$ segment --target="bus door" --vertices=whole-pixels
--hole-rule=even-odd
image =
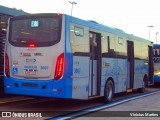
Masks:
[[[133,89],[134,83],[134,43],[131,41],[127,41],[127,50],[128,54],[127,52],[128,58],[128,71],[127,86],[127,90]]]
[[[148,46],[148,50],[149,62],[149,68],[148,73],[149,71],[148,75],[149,73],[149,82],[151,85],[153,82],[153,76],[154,72],[153,74],[154,69],[153,60],[153,50],[152,46]],[[146,84],[147,86],[148,84],[149,83]]]
[[[90,73],[89,88],[89,97],[99,96],[100,95],[100,91],[101,77],[101,60],[102,62],[101,57],[102,59],[101,52],[101,35],[100,33],[90,32],[89,36],[90,42]]]

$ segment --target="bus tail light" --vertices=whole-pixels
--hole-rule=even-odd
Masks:
[[[8,78],[10,75],[9,62],[9,58],[6,52],[5,54],[5,74]]]
[[[56,67],[55,72],[54,79],[57,80],[61,78],[63,74],[64,68],[64,53],[63,53],[59,55],[57,59]]]

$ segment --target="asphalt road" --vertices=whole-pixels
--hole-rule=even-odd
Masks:
[[[110,108],[105,109],[101,111],[99,111],[100,115],[101,113],[102,115],[101,117],[97,117],[99,112],[95,112],[82,117],[76,118],[74,120],[106,120],[160,120],[160,93],[158,93],[150,96],[149,96],[138,99],[121,104]],[[121,113],[121,112],[127,116],[129,115],[129,117],[119,117],[118,114]],[[114,116],[113,117],[106,117],[108,113],[108,116],[109,116],[108,112],[111,113],[113,112]],[[148,113],[153,117],[146,117],[147,113]],[[131,115],[135,115],[136,116],[131,116]],[[158,113],[158,118],[157,116]],[[117,117],[114,117],[115,116]]]
[[[18,120],[16,119],[23,120],[41,120],[49,118],[53,118],[53,117],[58,115],[62,115],[65,113],[69,113],[74,111],[78,111],[83,109],[90,108],[104,104],[101,100],[102,99],[96,99],[84,101],[78,100],[57,99],[52,98],[54,99],[48,99],[44,101],[37,102],[31,103],[26,101],[18,102],[14,102],[15,100],[9,104],[3,105],[0,106],[0,111],[12,111],[12,112],[16,111],[24,113],[27,112],[34,112],[32,111],[39,112],[43,112],[47,111],[51,113],[49,116],[41,118],[27,118],[20,117],[4,118],[0,118],[0,120],[2,119],[3,120]],[[151,110],[156,110],[160,111],[160,94],[156,94],[150,96],[138,99],[121,104],[120,105],[109,108],[108,109],[102,111],[138,111]],[[88,115],[94,117],[90,117],[82,116],[84,117],[74,118],[80,120],[86,119],[89,120],[95,119],[95,120],[99,119],[106,120],[104,119],[111,120],[126,120],[130,119],[137,120],[141,119],[144,120],[144,118],[126,117],[121,118],[119,117],[104,117],[103,115],[100,117],[96,117],[96,112]],[[116,95],[114,101],[118,100],[119,99],[125,98],[129,96],[139,95],[139,93],[134,92],[132,93],[127,93],[129,94],[124,93],[118,94]],[[153,91],[157,90],[160,88],[158,87],[148,87],[146,91],[147,93]],[[160,120],[160,119],[154,118],[156,119],[150,118],[152,119],[147,118],[147,120]],[[103,112],[103,114],[105,114],[107,113]],[[1,99],[0,99],[1,102],[3,100]]]

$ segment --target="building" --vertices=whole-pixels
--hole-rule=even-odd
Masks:
[[[3,6],[0,5],[0,92],[1,92],[3,88],[2,89],[3,83],[2,85],[3,81],[2,80],[4,72],[4,46],[6,38],[6,34],[7,28],[8,18],[11,17],[23,15],[29,14],[21,10],[18,10],[14,8],[10,8]]]

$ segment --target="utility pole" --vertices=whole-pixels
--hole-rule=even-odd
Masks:
[[[160,32],[156,32],[156,45],[157,43],[157,37],[159,33]]]

